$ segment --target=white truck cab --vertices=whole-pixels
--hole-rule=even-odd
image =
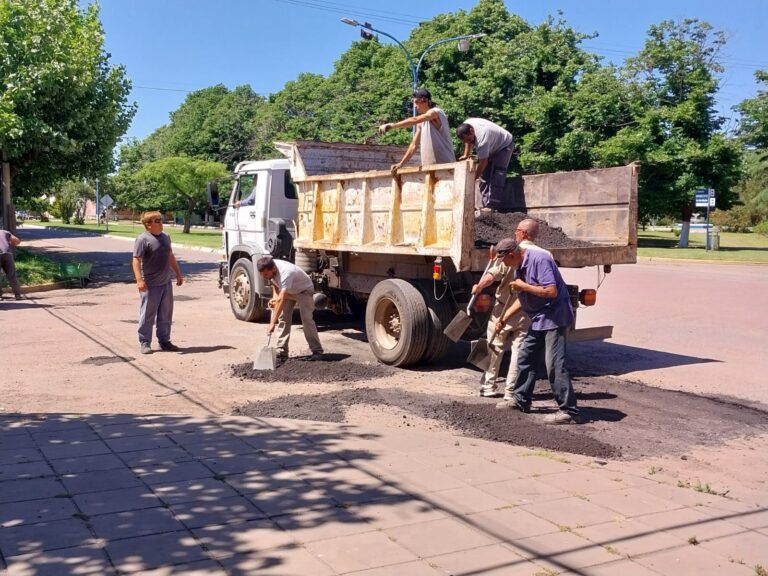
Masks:
[[[297,193],[290,176],[288,159],[240,162],[235,169],[235,181],[229,197],[224,218],[223,244],[226,260],[221,263],[219,281],[221,287],[229,294],[232,311],[237,318],[246,321],[256,320],[263,312],[271,295],[271,290],[256,271],[256,260],[266,255],[286,259],[291,259],[297,212]]]

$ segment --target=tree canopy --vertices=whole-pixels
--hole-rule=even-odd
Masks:
[[[480,0],[472,10],[441,14],[419,25],[403,43],[415,61],[439,40],[459,35],[484,33],[466,52],[458,51],[455,41],[437,45],[424,56],[419,73],[420,85],[429,89],[434,99],[446,112],[453,128],[470,116],[486,117],[510,130],[518,145],[510,169],[519,174],[613,166],[641,161],[640,209],[643,220],[658,215],[690,216],[696,187],[716,188],[718,208],[729,208],[736,199],[734,188],[741,175],[741,144],[721,133],[723,120],[714,112],[724,35],[699,20],[664,21],[650,28],[644,49],[620,66],[604,65],[599,57],[581,47],[584,40],[595,37],[572,29],[560,13],[534,26],[507,10],[502,0]],[[121,172],[135,173],[144,163],[165,156],[183,155],[226,163],[230,167],[239,159],[276,157],[273,140],[296,139],[407,144],[412,134],[399,129],[378,137],[375,126],[411,115],[411,75],[406,56],[399,46],[375,37],[369,41],[355,41],[336,63],[330,75],[302,74],[265,100],[243,86],[231,91],[219,85],[193,93],[172,116],[170,124],[121,154]],[[765,101],[746,105],[756,119],[765,111]],[[758,142],[757,123],[745,126]]]
[[[120,136],[126,131],[135,112],[135,106],[127,102],[130,85],[122,66],[112,66],[103,48],[104,37],[95,3],[82,10],[76,0],[3,0],[0,4],[0,150],[12,167],[14,194],[24,196],[37,195],[59,180],[105,174],[111,169],[113,150]]]

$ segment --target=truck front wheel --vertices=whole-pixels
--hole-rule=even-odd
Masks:
[[[366,309],[366,331],[369,344],[374,354],[382,363],[395,366],[405,366],[418,362],[422,357],[426,348],[430,330],[430,315],[423,296],[413,285],[401,279],[389,279],[378,283],[370,294]]]
[[[230,289],[229,293],[231,308],[236,318],[242,321],[251,322],[256,321],[261,315],[263,311],[261,304],[261,299],[257,292],[257,284],[255,280],[253,265],[251,261],[245,258],[242,258],[237,260],[232,268],[230,276]]]

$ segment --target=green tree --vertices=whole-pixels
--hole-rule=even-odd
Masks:
[[[184,210],[185,214],[183,232],[187,234],[190,230],[192,213],[203,206],[206,201],[206,185],[208,181],[224,178],[228,175],[227,167],[221,163],[180,156],[163,158],[150,163],[137,172],[136,178],[146,180],[154,184],[161,195],[155,198],[157,207],[162,206],[166,208]]]
[[[127,103],[130,85],[121,66],[110,66],[108,54],[103,50],[104,35],[99,20],[97,3],[81,10],[76,0],[4,0],[0,5],[0,149],[12,168],[15,194],[25,196],[38,195],[59,180],[104,174],[111,168],[112,152],[119,137],[125,132],[135,112],[135,106]]]
[[[745,100],[736,107],[741,114],[741,123],[739,131],[739,135],[745,143],[749,146],[768,151],[768,90],[759,90],[755,98]],[[760,70],[755,73],[756,80],[761,83],[768,86],[768,72]]]
[[[709,24],[692,19],[679,22],[665,21],[650,28],[644,48],[636,57],[628,59],[623,74],[628,90],[636,99],[632,105],[634,120],[596,147],[597,164],[608,165],[638,160],[642,163],[640,190],[640,219],[665,215],[678,215],[685,223],[680,245],[687,245],[687,226],[693,211],[694,189],[701,187],[716,188],[718,208],[727,210],[737,198],[734,188],[740,177],[741,149],[738,143],[725,137],[720,131],[723,121],[715,112],[715,97],[718,87],[716,75],[723,71],[718,58],[725,41],[724,34],[714,31]]]
[[[51,210],[62,219],[63,223],[68,224],[72,223],[80,225],[84,223],[86,201],[95,199],[95,194],[94,190],[88,183],[81,181],[67,181],[49,192],[56,197]]]

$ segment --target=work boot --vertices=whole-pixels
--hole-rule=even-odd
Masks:
[[[531,409],[530,403],[526,404],[520,403],[516,398],[512,397],[509,399],[505,399],[500,402],[496,404],[496,409],[501,410],[511,410],[515,409],[520,411],[524,413],[530,413]]]
[[[174,345],[171,341],[167,341],[163,342],[159,342],[161,350],[169,352],[177,352],[180,350],[178,346]]]
[[[307,360],[312,361],[322,361],[324,358],[324,353],[320,352],[313,352],[307,359]]]
[[[15,300],[19,301],[24,299],[22,298],[24,298],[22,294],[16,294],[15,296]]]
[[[146,343],[142,342],[140,346],[141,355],[142,354],[152,354],[153,352],[149,343]]]
[[[558,425],[569,424],[578,424],[577,418],[573,415],[567,412],[561,411],[556,412],[558,413],[550,414],[543,419],[546,424]]]

